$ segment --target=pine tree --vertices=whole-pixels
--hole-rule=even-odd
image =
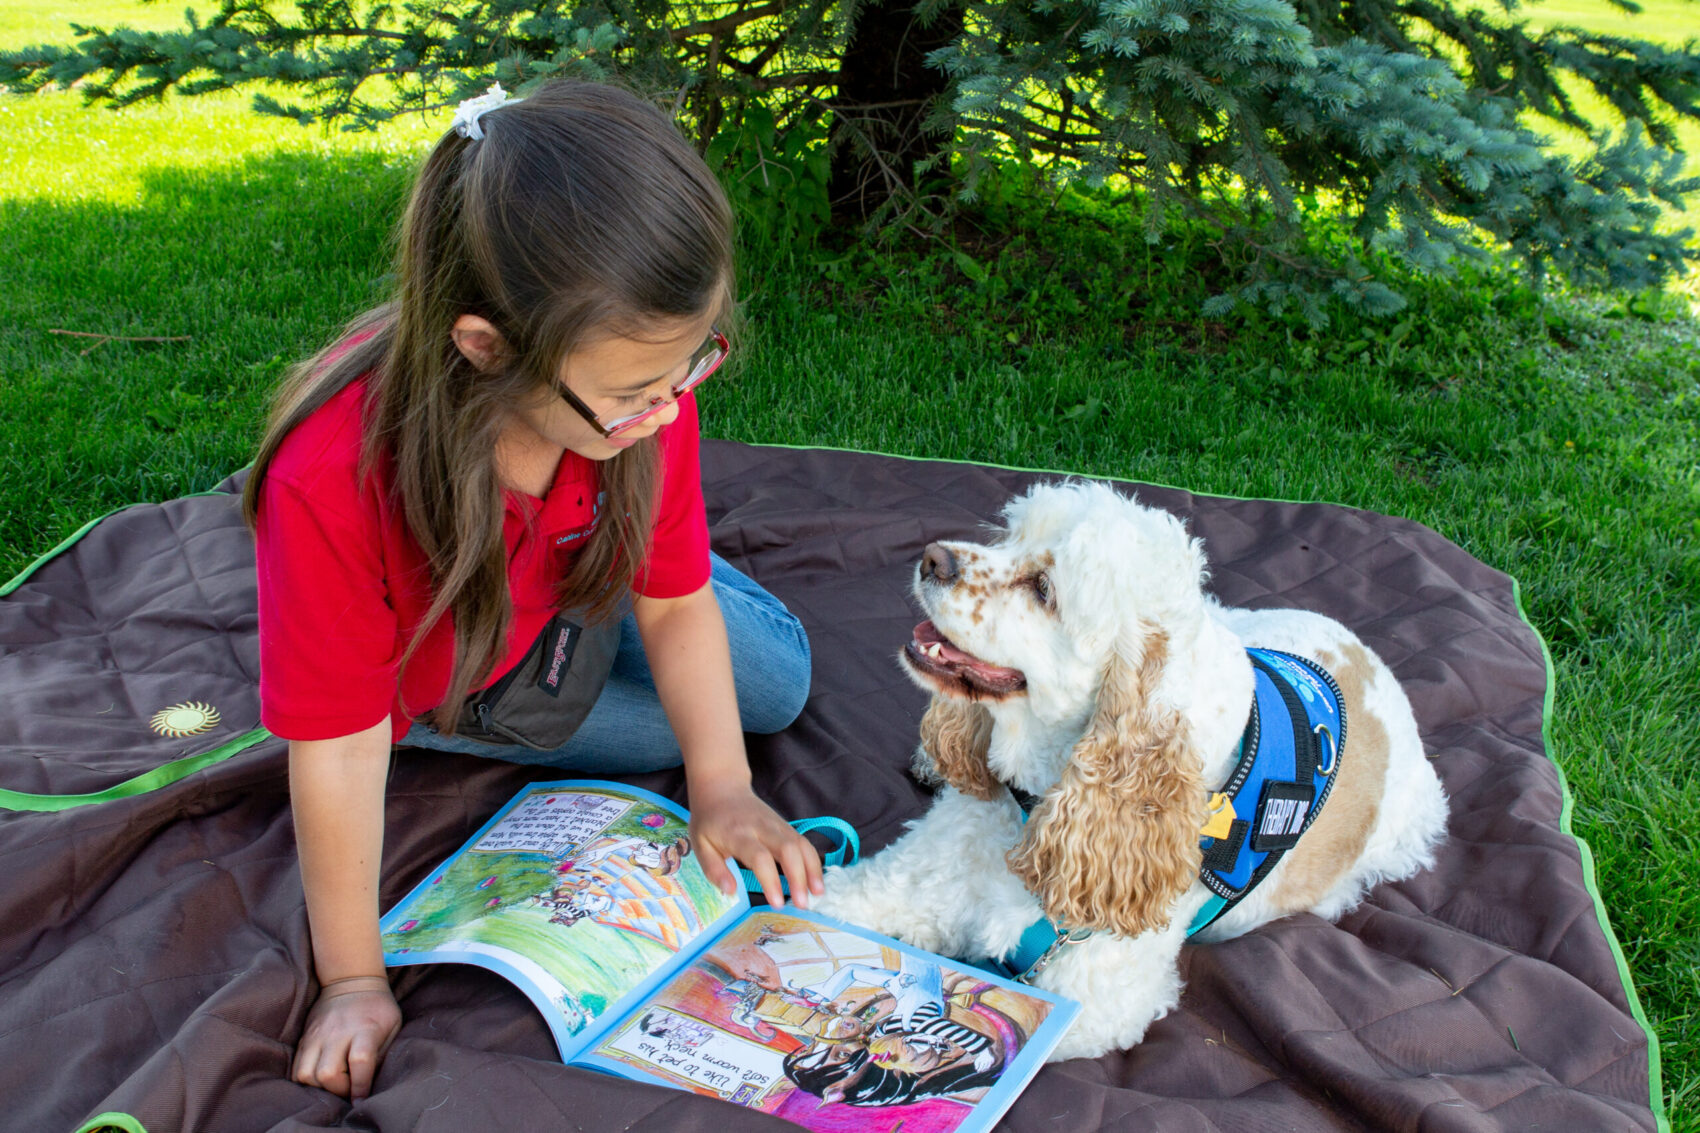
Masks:
[[[1460,259],[1506,253],[1537,277],[1551,272],[1582,284],[1639,289],[1673,279],[1698,257],[1688,234],[1657,231],[1661,202],[1678,208],[1700,181],[1684,177],[1673,122],[1700,114],[1700,52],[1566,28],[1533,33],[1510,0],[1491,11],[1434,0],[586,0],[450,0],[359,3],[355,0],[221,0],[217,11],[173,33],[75,27],[76,44],[0,53],[0,82],[16,92],[75,82],[91,101],[120,106],[175,90],[188,95],[264,83],[253,103],[258,111],[360,130],[400,114],[441,110],[497,81],[517,92],[549,76],[620,77],[672,108],[713,159],[769,195],[773,215],[795,225],[798,210],[824,218],[829,191],[842,215],[879,220],[910,209],[940,220],[951,203],[969,202],[999,164],[1027,162],[1056,182],[1125,188],[1153,240],[1183,218],[1214,224],[1235,277],[1207,309],[1220,314],[1242,303],[1298,308],[1320,323],[1330,299],[1371,314],[1396,310],[1401,301],[1370,266],[1393,261],[1425,273],[1449,273]],[[1554,123],[1591,131],[1567,91],[1566,81],[1598,91],[1626,121],[1621,132],[1598,134],[1586,159],[1562,157],[1540,133]],[[1346,220],[1354,240],[1317,246],[1303,219],[1312,206]]]

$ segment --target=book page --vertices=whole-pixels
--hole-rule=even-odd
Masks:
[[[662,1081],[832,1133],[948,1133],[988,1128],[1030,1078],[1073,1015],[1073,1004],[808,913],[754,909],[623,1019],[579,1061],[618,1073]]]
[[[691,850],[686,819],[672,803],[636,789],[588,782],[536,784],[517,795],[486,827],[383,918],[381,929],[387,965],[450,961],[481,964],[516,982],[545,1012],[565,1057],[573,1041],[623,996],[635,990],[726,914],[744,906],[744,898],[726,896],[709,883]]]

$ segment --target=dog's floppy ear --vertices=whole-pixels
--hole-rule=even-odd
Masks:
[[[987,759],[993,724],[990,714],[982,704],[934,695],[920,723],[921,749],[929,756],[938,776],[963,793],[981,799],[991,799],[1000,786],[990,770]]]
[[[1205,811],[1200,765],[1179,714],[1152,704],[1150,696],[1167,653],[1166,636],[1149,636],[1137,671],[1120,655],[1112,659],[1101,689],[1094,717],[1058,783],[1034,809],[1022,841],[1007,855],[1010,868],[1039,899],[1048,917],[1066,929],[1108,930],[1129,937],[1167,925],[1174,903],[1197,877],[1200,864],[1199,831]]]

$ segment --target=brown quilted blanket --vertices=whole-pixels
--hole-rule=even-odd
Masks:
[[[0,963],[0,1127],[35,1133],[105,1123],[151,1133],[295,1129],[740,1131],[788,1127],[718,1102],[560,1066],[544,1023],[522,995],[483,970],[446,965],[401,970],[395,981],[407,1020],[367,1101],[356,1107],[285,1077],[311,992],[306,924],[293,850],[283,743],[258,731],[252,554],[229,494],[216,493],[117,512],[0,597]],[[1434,871],[1380,890],[1338,925],[1300,916],[1229,943],[1186,950],[1184,1001],[1132,1052],[1045,1068],[999,1126],[1010,1131],[1650,1130],[1649,1051],[1574,840],[1561,829],[1562,791],[1541,737],[1548,672],[1539,638],[1519,617],[1512,581],[1415,523],[1336,506],[1231,500],[1128,484],[1142,499],[1187,515],[1213,560],[1213,589],[1230,604],[1310,606],[1352,625],[1403,679],[1452,801],[1451,831]],[[972,536],[1033,473],[860,454],[709,443],[703,460],[716,548],[779,595],[805,621],[814,646],[814,690],[803,718],[783,735],[751,741],[760,790],[790,816],[836,813],[857,825],[870,851],[893,839],[928,799],[904,774],[924,700],[893,662],[916,617],[906,595],[912,564],[927,541]],[[537,771],[469,757],[400,751],[390,785],[383,901],[394,902]],[[217,709],[218,724],[195,736],[158,736],[149,724],[161,710],[188,703]],[[640,785],[682,798],[677,774],[642,777]],[[192,706],[162,724],[178,731],[207,714]]]

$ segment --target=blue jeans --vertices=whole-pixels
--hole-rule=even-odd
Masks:
[[[639,773],[678,766],[681,762],[680,748],[658,697],[634,616],[628,613],[621,623],[621,638],[608,682],[583,723],[563,748],[544,752],[520,745],[496,745],[458,736],[441,736],[416,720],[399,743],[404,746],[474,754],[511,761],[599,774]],[[742,728],[747,732],[770,733],[782,730],[800,714],[810,688],[811,654],[804,628],[779,600],[719,556],[711,555],[711,583],[726,626]]]

